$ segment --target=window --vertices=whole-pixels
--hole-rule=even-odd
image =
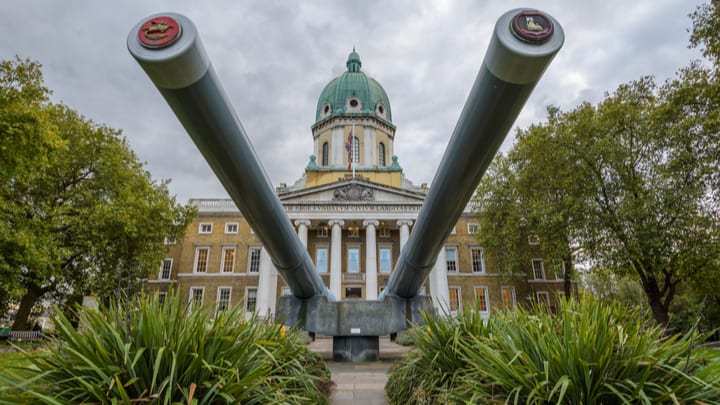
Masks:
[[[378,231],[378,236],[381,238],[388,238],[391,236],[391,232],[389,228],[382,225],[381,226]]]
[[[212,223],[200,223],[198,233],[203,234],[211,234],[212,232]]]
[[[235,258],[236,252],[236,247],[224,247],[222,251],[222,261],[221,259],[222,266],[221,271],[226,273],[234,271]]]
[[[176,240],[173,238],[173,239],[166,237],[164,239],[164,245],[174,245],[176,244]]]
[[[328,142],[324,142],[322,146],[322,150],[321,161],[322,166],[328,166],[329,158],[329,146]]]
[[[537,301],[539,305],[543,305],[547,307],[548,308],[550,308],[550,297],[548,292],[546,291],[539,291],[536,293],[537,299]]]
[[[167,258],[162,261],[160,275],[160,279],[163,280],[169,280],[171,275],[173,260],[172,258]]]
[[[349,247],[347,251],[347,272],[352,273],[359,273],[360,269],[360,247]]]
[[[358,238],[359,236],[359,227],[349,227],[347,231],[347,236],[353,238]]]
[[[322,226],[316,229],[316,236],[319,238],[327,238],[328,236],[328,227],[326,226]]]
[[[289,296],[293,295],[292,290],[288,287],[282,287],[281,292],[281,296]]]
[[[456,272],[458,271],[457,260],[457,248],[453,247],[454,248],[448,248],[446,247],[445,251],[446,257],[446,261],[447,271],[450,272]]]
[[[316,267],[318,272],[323,273],[328,271],[328,247],[316,247]]]
[[[472,273],[484,273],[484,263],[483,252],[482,248],[478,247],[471,247],[471,253]]]
[[[449,307],[450,311],[458,311],[460,307],[460,287],[449,287]]]
[[[360,287],[346,287],[345,290],[345,299],[362,299],[362,288]]]
[[[488,291],[487,287],[481,286],[483,287],[476,287],[474,288],[477,307],[481,312],[488,312],[490,307],[489,302],[489,298]]]
[[[197,247],[195,253],[195,258],[193,271],[197,273],[203,273],[207,272],[207,268],[210,248],[208,247]]]
[[[528,244],[531,245],[539,245],[540,243],[540,238],[539,236],[535,234],[532,234],[528,236]]]
[[[226,223],[225,226],[225,233],[228,234],[237,234],[238,232],[238,223]]]
[[[468,234],[474,234],[478,233],[480,228],[479,224],[475,223],[469,223],[468,222],[467,227]]]
[[[391,247],[387,247],[381,246],[379,248],[379,252],[378,256],[379,258],[379,273],[390,273],[392,266],[392,251]]]
[[[159,292],[158,295],[158,302],[160,306],[163,306],[166,300],[167,293],[165,292]]]
[[[378,159],[378,165],[381,166],[386,166],[386,161],[385,154],[386,156],[385,149],[385,144],[381,142],[380,144],[379,142]]]
[[[223,311],[229,308],[230,302],[231,291],[231,287],[218,287],[217,308],[217,312]]]
[[[545,276],[543,262],[541,259],[533,259],[532,262],[533,276],[535,280],[544,280]]]
[[[257,300],[257,288],[255,287],[248,287],[246,291],[246,311],[249,312],[253,312],[256,310]]]
[[[259,271],[260,264],[261,248],[257,247],[252,247],[249,249],[248,260],[248,273],[258,273]]]
[[[202,287],[190,287],[190,296],[189,300],[190,310],[202,307],[203,302],[204,288]]]
[[[513,309],[516,305],[516,298],[515,291],[514,287],[501,287],[501,292],[503,307]]]

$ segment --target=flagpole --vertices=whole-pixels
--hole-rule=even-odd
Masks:
[[[353,139],[352,139],[351,143],[351,147],[353,158],[354,156],[354,145],[355,129],[355,125],[353,122],[352,129]],[[352,177],[354,180],[355,176],[355,159],[352,159],[351,165],[352,167]],[[359,149],[359,144],[358,147]]]

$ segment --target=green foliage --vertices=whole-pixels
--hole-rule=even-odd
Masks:
[[[62,304],[71,293],[77,296],[93,294],[106,302],[119,294],[131,295],[141,290],[138,281],[157,268],[164,252],[163,238],[179,238],[194,212],[191,207],[179,205],[170,194],[166,182],[154,182],[119,131],[93,122],[66,106],[47,102],[48,90],[44,88],[39,64],[28,61],[0,61],[0,213],[0,286],[21,304],[14,329],[26,329],[31,308],[40,298],[50,298]]]
[[[31,357],[34,367],[24,371],[34,373],[29,379],[18,379],[12,383],[24,392],[7,399],[11,403],[37,403],[54,404],[77,403],[128,404],[142,402],[161,404],[270,403],[327,403],[327,389],[330,385],[330,373],[321,358],[301,344],[296,331],[283,335],[278,325],[254,317],[247,321],[240,307],[221,312],[213,318],[208,311],[189,309],[178,296],[161,305],[156,298],[139,300],[125,306],[112,305],[104,312],[88,311],[80,313],[80,333],[61,315],[54,321],[60,336],[48,349],[45,355]]]
[[[392,372],[385,387],[392,404],[460,403],[593,404],[719,403],[720,399],[720,352],[697,349],[698,336],[690,334],[665,339],[661,327],[648,327],[636,311],[625,309],[619,305],[605,305],[588,297],[579,301],[564,301],[554,316],[542,308],[492,313],[487,321],[483,321],[476,310],[465,311],[455,319],[427,319],[428,329],[418,329],[417,351],[409,353]]]

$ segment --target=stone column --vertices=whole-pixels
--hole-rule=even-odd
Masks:
[[[332,227],[331,232],[330,273],[330,290],[337,300],[341,300],[342,296],[341,292],[342,284],[342,228],[344,225],[344,220],[329,220],[328,225]]]
[[[308,228],[312,222],[310,220],[300,219],[293,222],[298,228],[297,230],[299,239],[302,241],[303,246],[307,247],[308,232]]]
[[[447,274],[447,265],[445,248],[443,247],[438,256],[435,264],[429,275],[430,291],[434,305],[439,315],[450,315],[449,300],[449,292]]]
[[[365,245],[366,249],[366,275],[366,300],[377,300],[378,296],[377,273],[377,255],[376,228],[380,222],[376,220],[365,220],[362,225],[366,227],[366,241]]]
[[[260,317],[272,317],[275,311],[277,293],[277,272],[264,246],[261,250],[257,296],[256,311]]]
[[[409,237],[409,227],[413,224],[413,220],[399,220],[398,219],[397,224],[400,229],[400,249],[402,250],[404,247]]]

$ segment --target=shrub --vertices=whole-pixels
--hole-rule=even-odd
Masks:
[[[413,404],[463,402],[478,403],[574,404],[681,403],[717,403],[720,399],[720,364],[718,352],[694,349],[697,337],[690,334],[664,339],[662,328],[648,327],[636,311],[624,309],[618,305],[605,305],[587,297],[580,302],[564,302],[555,316],[540,308],[495,313],[485,322],[472,310],[462,313],[455,319],[439,320],[427,319],[429,327],[424,331],[418,329],[418,350],[408,355],[390,375],[386,388],[391,402]]]
[[[26,392],[11,401],[54,404],[76,403],[127,404],[141,402],[164,404],[182,403],[187,404],[242,403],[256,404],[277,403],[327,403],[327,390],[330,386],[330,373],[321,358],[300,343],[298,335],[291,331],[284,335],[278,325],[254,317],[247,321],[240,307],[220,312],[213,320],[208,310],[191,310],[176,296],[162,305],[155,299],[142,299],[126,306],[113,306],[101,312],[83,310],[79,315],[81,333],[76,331],[62,314],[53,320],[60,337],[51,343],[45,355],[32,357],[34,376],[24,382],[13,382]]]

